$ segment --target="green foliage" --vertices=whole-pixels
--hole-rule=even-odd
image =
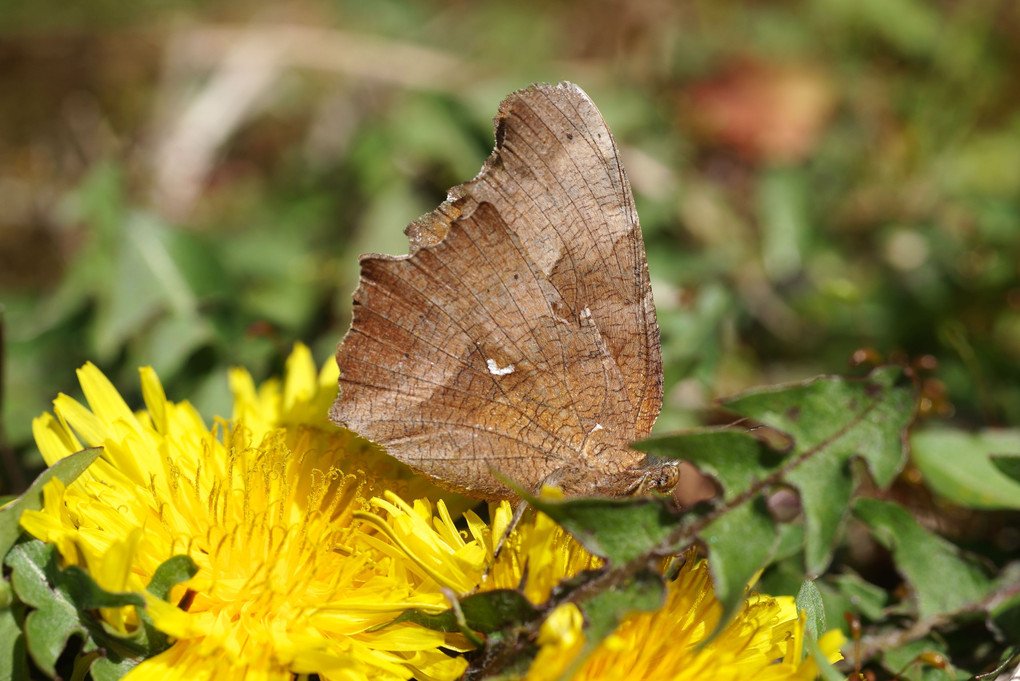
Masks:
[[[728,409],[779,430],[792,437],[794,442],[790,470],[782,478],[797,489],[805,512],[806,568],[809,575],[817,575],[827,566],[836,534],[845,516],[852,491],[851,458],[864,459],[877,485],[887,486],[903,465],[906,427],[913,420],[914,390],[898,367],[888,367],[873,372],[866,381],[856,382],[843,379],[817,379],[792,388],[757,390],[723,402]]]
[[[780,483],[797,489],[804,512],[806,569],[809,575],[819,575],[828,563],[838,531],[843,526],[853,488],[851,458],[866,460],[877,483],[887,485],[903,463],[905,430],[913,417],[914,389],[898,367],[885,367],[861,381],[824,377],[800,384],[753,391],[724,401],[726,407],[790,438],[786,452],[775,451],[746,431],[711,429],[651,438],[635,446],[661,456],[686,459],[717,479],[723,490],[723,507],[731,512],[714,519],[701,536],[711,552],[720,554],[711,564],[718,594],[728,607],[735,607],[744,584],[769,561],[777,541],[777,529],[757,495]]]
[[[728,619],[742,604],[746,585],[751,582],[755,574],[766,566],[772,559],[777,542],[777,533],[773,521],[759,499],[754,499],[720,514],[699,535],[713,558],[710,564],[716,595],[723,604]]]
[[[647,553],[650,547],[657,546],[667,538],[680,519],[677,513],[659,500],[651,499],[588,499],[550,500],[523,494],[523,498],[538,510],[549,516],[568,531],[593,554],[606,558],[612,565],[623,565]]]
[[[912,459],[924,476],[927,484],[941,496],[963,506],[980,509],[1020,509],[1020,481],[1009,472],[1016,466],[1010,462],[1020,460],[1020,431],[986,431],[974,434],[942,428],[914,433],[911,438]]]
[[[813,582],[805,581],[797,594],[796,602],[798,611],[806,613],[806,631],[809,637],[815,640],[827,630],[824,603],[820,592]]]
[[[5,604],[0,610],[0,679],[25,679],[29,677],[27,658],[27,652],[25,648],[24,619],[22,609],[13,607],[9,604]],[[4,589],[9,591],[10,587],[7,582],[3,582]]]
[[[4,637],[9,667],[0,669],[0,679],[19,679],[27,667],[25,652],[41,671],[53,678],[57,673],[56,664],[73,636],[80,639],[79,659],[91,668],[92,678],[101,681],[118,679],[141,661],[166,649],[170,643],[167,636],[155,629],[141,608],[146,604],[141,595],[133,593],[113,593],[100,588],[84,570],[76,566],[61,568],[55,546],[34,540],[23,540],[7,552],[3,562],[11,571],[10,582],[17,599],[16,603],[0,611],[0,626],[13,634]],[[186,557],[174,557],[159,567],[149,588],[155,594],[166,594],[170,587],[193,576],[198,568]],[[138,607],[142,625],[129,634],[115,631],[97,617],[99,608],[118,608],[128,606]]]
[[[961,556],[958,549],[945,540],[923,529],[910,513],[897,504],[871,499],[859,499],[854,505],[854,514],[870,527],[874,535],[883,545],[892,550],[895,564],[914,590],[917,617],[923,621],[938,615],[953,614],[978,603],[989,594],[993,583],[980,564],[972,558],[968,559]]]
[[[84,571],[75,566],[59,570],[55,547],[35,541],[27,541],[19,544],[8,552],[4,562],[12,570],[11,583],[20,601],[33,609],[24,620],[24,632],[28,650],[34,662],[42,671],[51,676],[56,675],[55,664],[73,634],[87,641],[83,647],[85,653],[92,652],[97,644],[91,640],[93,633],[101,635],[98,625],[90,620],[87,611],[101,607],[141,606],[144,601],[136,594],[111,594],[100,589]]]
[[[813,656],[821,672],[821,678],[825,681],[840,681],[844,678],[827,660],[818,643],[818,638],[827,630],[827,626],[824,600],[821,593],[813,582],[805,580],[797,594],[796,601],[797,609],[806,617],[805,638],[806,654]]]

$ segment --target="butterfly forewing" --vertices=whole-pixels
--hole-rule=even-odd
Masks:
[[[626,448],[627,442],[647,435],[662,403],[661,356],[644,251],[631,193],[608,128],[591,100],[574,85],[535,86],[505,99],[496,120],[496,148],[475,180],[452,189],[447,202],[408,227],[412,253],[406,256],[364,255],[352,326],[339,348],[340,394],[331,413],[333,420],[384,446],[390,454],[451,488],[491,499],[510,495],[490,471],[495,468],[532,490],[564,469],[581,484],[640,464],[642,455]],[[597,440],[615,452],[607,470],[600,470],[590,443]]]

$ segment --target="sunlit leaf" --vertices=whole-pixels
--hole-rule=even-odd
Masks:
[[[924,529],[907,510],[896,504],[875,499],[863,498],[856,501],[853,510],[855,515],[870,527],[877,540],[892,551],[896,567],[912,587],[917,601],[918,618],[924,620],[937,615],[954,613],[969,605],[979,602],[988,592],[992,584],[984,569],[975,561],[966,557],[954,546],[944,539]]]
[[[815,640],[826,630],[826,618],[824,605],[820,591],[812,581],[804,581],[796,597],[797,610],[807,615],[806,632],[809,637]]]
[[[935,492],[956,503],[973,508],[988,509],[1020,509],[1020,483],[1009,476],[991,459],[994,454],[1009,454],[1020,455],[1020,430],[985,431],[974,434],[943,428],[913,433],[911,437],[912,459],[924,476],[925,480]]]
[[[26,541],[18,544],[8,552],[4,563],[12,569],[11,581],[19,600],[35,609],[25,618],[24,626],[27,648],[34,662],[44,671],[52,676],[56,674],[55,664],[72,636],[80,636],[85,643],[83,651],[88,652],[96,647],[91,641],[91,632],[98,628],[89,611],[99,608],[111,608],[132,605],[141,606],[144,600],[136,594],[114,594],[100,589],[86,572],[75,566],[60,570],[55,547],[36,541]]]
[[[875,370],[864,380],[824,377],[798,384],[753,390],[723,402],[728,409],[788,434],[793,439],[793,449],[784,465],[788,468],[782,479],[796,487],[800,495],[805,525],[806,566],[809,577],[820,573],[828,565],[835,539],[848,511],[853,485],[850,463],[855,457],[865,461],[873,478],[881,486],[889,485],[905,461],[905,430],[914,417],[915,387],[898,366],[887,366]]]
[[[606,558],[613,565],[624,564],[656,547],[672,532],[676,530],[680,517],[665,500],[657,498],[627,499],[601,499],[587,498],[556,500],[523,495],[526,500],[537,509],[550,517],[572,534],[591,553]]]
[[[708,526],[700,535],[709,552],[709,565],[716,596],[723,606],[725,614],[724,621],[742,605],[746,587],[760,570],[765,567],[774,553],[778,538],[775,526],[772,519],[759,500],[739,506],[724,514]]]

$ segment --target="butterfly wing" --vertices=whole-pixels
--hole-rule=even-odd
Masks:
[[[641,235],[630,189],[609,129],[591,100],[576,85],[538,85],[513,94],[502,103],[496,121],[496,148],[475,180],[451,189],[447,202],[408,227],[412,253],[405,256],[363,255],[352,326],[339,347],[340,395],[330,412],[333,420],[384,446],[390,454],[451,488],[488,498],[508,497],[508,491],[489,471],[496,468],[532,490],[559,470],[594,466],[595,441],[617,452],[611,465],[625,470],[639,464],[644,455],[627,449],[625,444],[647,434],[661,407],[662,377],[658,332]]]

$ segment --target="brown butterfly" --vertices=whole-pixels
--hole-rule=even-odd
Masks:
[[[641,233],[630,187],[608,126],[589,97],[574,84],[530,86],[505,98],[495,119],[495,149],[475,179],[450,190],[444,204],[406,227],[411,253],[401,256],[363,254],[352,325],[338,349],[340,395],[331,409],[331,419],[384,446],[389,453],[447,488],[490,500],[515,496],[492,472],[497,470],[532,492],[549,483],[572,495],[622,495],[645,489],[670,489],[677,479],[674,463],[652,464],[628,444],[647,436],[660,410],[663,390],[660,342]]]

